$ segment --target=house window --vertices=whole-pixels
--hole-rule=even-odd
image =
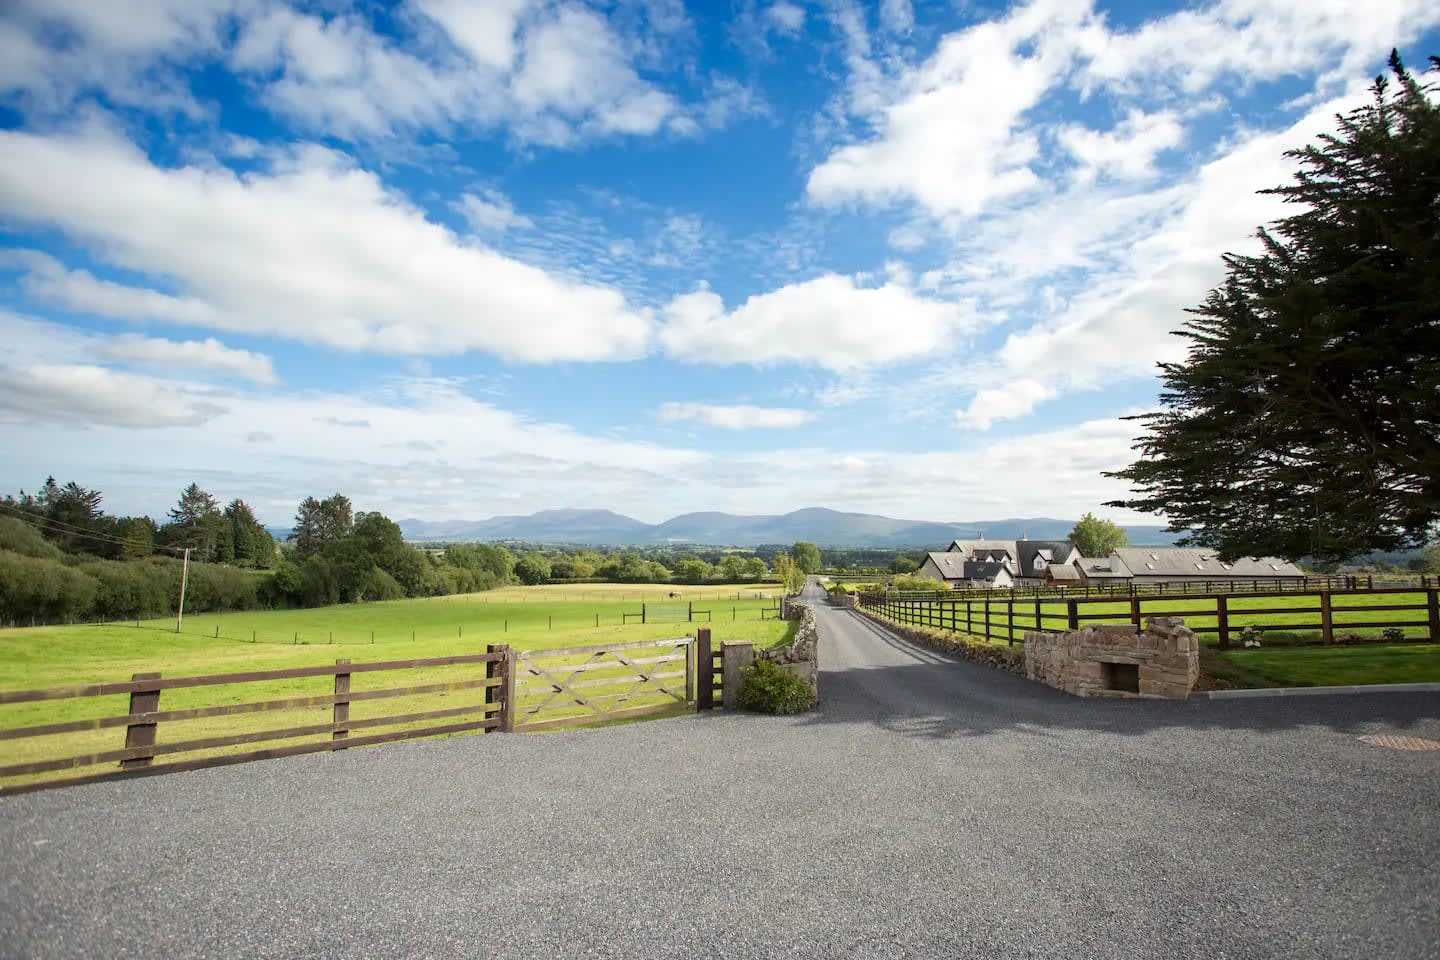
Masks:
[[[1151,570],[1155,570],[1156,568],[1154,563],[1147,562],[1146,565],[1147,569]]]
[[[1204,570],[1203,564],[1197,560],[1194,565],[1197,570],[1202,571]]]

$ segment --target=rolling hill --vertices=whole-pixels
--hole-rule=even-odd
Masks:
[[[540,543],[605,545],[609,546],[683,544],[748,546],[809,540],[823,547],[893,547],[943,549],[952,539],[983,535],[997,539],[1063,539],[1073,527],[1074,519],[1024,518],[955,522],[918,521],[818,508],[806,508],[779,515],[739,515],[720,512],[699,512],[680,515],[658,524],[648,524],[608,510],[549,510],[525,516],[500,516],[480,521],[426,521],[411,519],[398,521],[408,540],[514,540]],[[1167,545],[1175,538],[1158,525],[1125,527],[1133,545]]]

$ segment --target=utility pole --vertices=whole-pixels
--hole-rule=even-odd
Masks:
[[[188,564],[192,548],[184,548],[184,553],[182,567],[182,578],[181,589],[177,613],[177,620],[176,633],[180,633],[183,620],[183,612],[186,589],[188,577]]]

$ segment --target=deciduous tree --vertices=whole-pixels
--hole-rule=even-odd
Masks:
[[[821,567],[821,552],[814,543],[803,541],[797,541],[791,547],[791,557],[799,568],[806,574],[812,574],[818,572]]]
[[[1128,539],[1127,535],[1121,527],[1110,521],[1097,518],[1087,511],[1070,532],[1068,539],[1075,544],[1083,556],[1093,558],[1106,557],[1116,548],[1126,546]]]

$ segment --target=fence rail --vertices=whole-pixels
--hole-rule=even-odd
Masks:
[[[1309,577],[1289,580],[1243,579],[1238,578],[1216,581],[1181,581],[1154,583],[1128,583],[1118,584],[1092,583],[1073,587],[1053,584],[1020,586],[1000,589],[982,588],[961,588],[930,591],[890,591],[889,595],[909,599],[979,599],[987,596],[1005,598],[1039,597],[1043,598],[1157,596],[1182,597],[1192,595],[1251,594],[1337,592],[1392,589],[1414,591],[1440,587],[1440,577],[1424,575],[1409,578],[1381,579],[1377,587],[1375,577],[1368,575],[1348,575],[1331,577]],[[882,588],[868,592],[876,595],[886,593]]]
[[[1138,593],[1083,596],[1025,595],[989,590],[978,596],[957,595],[958,591],[938,594],[861,594],[859,606],[901,623],[961,632],[1012,645],[1029,631],[1062,632],[1094,623],[1133,624],[1138,630],[1146,616],[1182,616],[1197,634],[1214,636],[1222,649],[1230,647],[1235,636],[1246,626],[1259,630],[1319,631],[1322,643],[1333,643],[1339,634],[1358,629],[1395,628],[1404,631],[1424,630],[1421,636],[1406,635],[1406,639],[1440,642],[1440,590],[1432,583],[1424,589],[1397,587],[1390,588],[1300,591],[1285,590],[1229,593],[1146,594]],[[1308,604],[1265,605],[1271,599],[1313,600]],[[1376,619],[1374,614],[1416,613],[1414,618],[1391,616]],[[1311,615],[1314,619],[1294,620],[1295,615]]]
[[[0,796],[80,783],[146,776],[447,734],[538,729],[637,717],[688,708],[707,710],[718,704],[722,673],[709,628],[699,628],[696,636],[521,652],[503,644],[491,644],[485,653],[361,663],[340,659],[331,664],[193,676],[136,673],[128,680],[0,692],[0,706],[33,705],[129,695],[128,710],[113,715],[0,728],[0,741],[18,742],[65,734],[80,734],[92,748],[67,750],[50,743],[50,752],[0,766]],[[163,691],[250,685],[309,678],[332,678],[331,692],[160,709]],[[327,721],[271,726],[161,742],[160,724],[330,707]],[[352,719],[352,703],[471,691],[484,695],[455,706]],[[446,676],[443,680],[351,691],[351,676],[391,671],[483,667],[484,675]],[[266,742],[320,737],[324,740],[217,754],[212,752]],[[85,734],[123,727],[125,739],[108,748]],[[108,770],[37,780],[35,776],[102,766]],[[355,731],[400,727],[356,736]]]
[[[71,732],[125,727],[124,747],[0,765],[0,778],[11,778],[116,763],[120,768],[74,777],[26,782],[0,788],[0,792],[13,793],[54,786],[165,773],[423,737],[497,728],[505,722],[506,703],[489,695],[502,684],[506,652],[494,649],[482,654],[363,663],[337,660],[334,664],[197,676],[165,677],[158,673],[136,673],[130,680],[0,692],[0,705],[130,695],[126,714],[11,728],[0,731],[0,740],[22,740]],[[313,677],[333,677],[331,694],[273,699],[161,711],[162,691],[213,686],[261,683]],[[329,706],[330,721],[159,743],[157,736],[160,723]],[[487,702],[354,720],[348,715],[351,702],[438,693],[484,688]],[[354,692],[349,689],[352,674],[455,666],[484,665],[486,677]],[[328,734],[329,740],[156,764],[157,757]],[[467,716],[471,719],[435,726],[413,727],[352,738],[351,731]]]

